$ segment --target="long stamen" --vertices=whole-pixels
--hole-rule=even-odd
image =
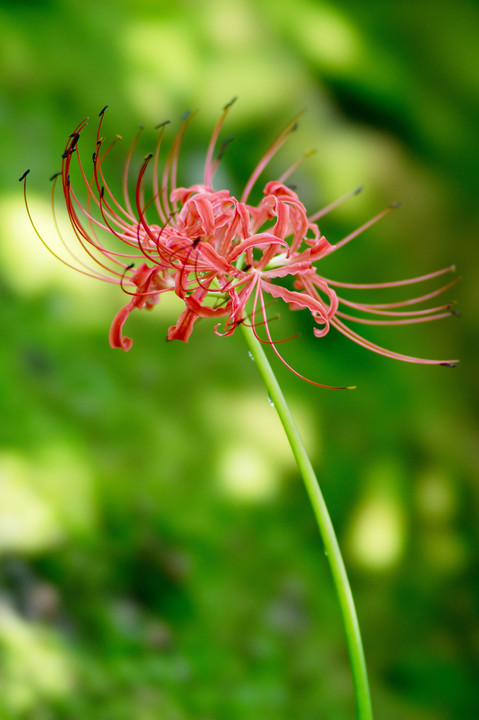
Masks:
[[[161,195],[159,185],[159,156],[166,125],[171,122],[167,120],[156,126],[159,131],[154,153],[153,164],[153,188],[155,204],[159,215],[163,223],[167,223],[168,212],[163,207],[161,200]]]
[[[140,222],[147,234],[156,246],[157,242],[157,238],[151,229],[146,220],[144,213],[144,209],[142,206],[142,195],[141,190],[143,178],[149,163],[153,156],[151,152],[145,159],[139,173],[136,186],[136,206]],[[145,252],[144,248],[140,245],[140,249]]]
[[[336,317],[331,319],[331,324],[341,333],[358,344],[381,355],[406,362],[412,363],[434,365],[454,365],[459,361],[455,360],[434,360],[419,358],[398,353],[391,351],[363,338],[345,325]]]
[[[111,223],[115,223],[123,231],[128,230],[135,221],[135,218],[127,213],[117,202],[107,183],[101,166],[104,159],[110,151],[116,141],[114,141],[100,157],[100,151],[101,145],[98,145],[98,151],[96,154],[94,165],[94,178],[99,197],[97,199],[92,192],[93,199],[100,210],[104,221],[109,231],[118,238],[123,239],[113,227]],[[127,219],[127,221],[124,220],[117,214],[108,201],[107,197],[112,198],[114,202],[120,209]]]
[[[246,184],[241,197],[241,202],[245,203],[258,178],[262,172],[287,139],[291,133],[297,129],[299,119],[302,115],[304,111],[297,114],[286,126],[281,132],[259,162]]]
[[[140,125],[127,153],[127,154],[123,171],[122,183],[124,200],[130,216],[134,217],[134,212],[132,206],[129,195],[128,186],[128,178],[132,155],[135,148],[140,135],[144,126]]]
[[[62,233],[58,222],[57,215],[55,208],[55,191],[57,183],[58,177],[61,173],[57,173],[51,177],[52,183],[51,202],[52,214],[55,228],[62,244],[65,249],[71,256],[76,262],[90,272],[90,267],[81,259],[75,254],[66,242]]]
[[[27,214],[32,227],[35,233],[43,245],[52,256],[66,266],[86,276],[102,280],[113,283],[117,283],[118,281],[108,276],[90,271],[83,270],[66,261],[57,254],[46,242],[40,233],[34,222],[27,199],[26,186],[26,177],[29,171],[26,171],[19,180],[24,182],[24,200]]]
[[[84,214],[85,210],[81,205],[75,195],[71,187],[70,177],[69,173],[72,153],[64,153],[62,157],[62,181],[63,191],[68,213],[72,226],[74,232],[85,251],[91,258],[95,262],[109,272],[115,275],[120,275],[107,266],[94,256],[85,244],[84,240],[108,257],[108,254],[104,252],[101,245],[96,243],[94,235],[93,239],[85,230],[76,212],[72,199]],[[90,191],[92,187],[87,183]],[[80,163],[80,168],[83,174],[83,171]],[[70,137],[75,137],[73,133]]]
[[[374,304],[362,303],[361,304],[364,309],[373,309],[371,310],[404,307],[421,303],[429,300],[441,294],[459,282],[460,277],[458,277],[445,285],[429,293],[416,297],[401,301],[390,303],[378,303]]]
[[[110,190],[103,175],[101,164],[112,148],[121,136],[117,137],[100,157],[100,151],[102,147],[104,139],[100,137],[100,133],[105,111],[108,106],[107,105],[99,112],[100,119],[97,131],[97,138],[96,142],[97,150],[93,155],[94,169],[94,178],[99,196],[99,200],[94,197],[93,198],[100,209],[104,220],[109,230],[118,237],[119,237],[108,221],[106,215],[121,228],[128,229],[130,224],[134,221],[133,213],[128,214],[117,202]],[[128,224],[120,218],[117,214],[111,207],[105,198],[105,192],[109,195],[121,210],[128,220]],[[107,213],[105,212],[106,207]]]
[[[182,138],[188,125],[196,114],[188,111],[182,115],[182,123],[171,148],[166,161],[162,179],[162,194],[163,204],[166,213],[177,212],[178,208],[177,202],[173,203],[173,209],[170,208],[168,195],[176,188],[177,165]]]
[[[128,231],[135,219],[126,212],[118,203],[109,189],[100,166],[103,160],[119,138],[118,135],[116,140],[112,143],[105,153],[100,157],[99,152],[95,154],[94,163],[94,175],[91,181],[88,181],[82,165],[79,152],[77,155],[77,160],[83,180],[88,191],[86,211],[82,206],[72,190],[69,191],[78,206],[86,216],[89,222],[91,238],[85,232],[85,240],[94,240],[93,244],[102,254],[110,256],[122,256],[122,254],[112,252],[104,247],[95,233],[94,225],[108,231],[124,242],[126,242],[124,233]],[[106,191],[127,220],[119,216],[104,198]],[[92,200],[100,211],[105,224],[100,222],[92,215],[91,208]],[[97,198],[92,186],[94,180],[100,197]],[[112,222],[120,229],[121,235],[113,228]]]
[[[69,192],[67,204],[68,212],[73,230],[82,247],[92,260],[109,272],[116,275],[120,276],[120,273],[107,266],[93,254],[86,244],[86,242],[100,252],[103,257],[106,257],[122,267],[126,265],[113,258],[111,258],[108,251],[95,241],[96,236],[93,237],[86,232],[75,210],[71,201],[72,197],[82,210],[84,211],[70,187],[70,183],[68,183]],[[112,232],[111,228],[107,228]]]
[[[238,98],[234,97],[224,106],[222,114],[214,129],[208,148],[205,164],[204,177],[204,183],[206,187],[212,187],[213,174],[216,167],[213,167],[212,162],[213,154],[220,131],[231,107]]]
[[[70,215],[73,223],[73,218],[85,240],[98,250],[101,254],[107,257],[121,267],[125,267],[126,264],[116,259],[115,254],[103,246],[97,237],[93,230],[92,223],[104,229],[121,241],[124,241],[124,232],[128,231],[131,226],[123,221],[111,207],[105,197],[105,185],[100,183],[99,176],[103,181],[104,179],[101,169],[99,173],[98,167],[101,162],[98,152],[95,161],[94,178],[98,193],[98,199],[94,194],[91,184],[87,182],[82,169],[82,173],[89,191],[87,211],[84,209],[69,184],[68,192],[80,209],[89,219],[91,231],[91,235],[85,231],[72,205],[70,205]],[[90,202],[91,197],[100,211],[104,224],[98,222],[89,212]],[[123,231],[120,235],[111,223],[115,223]]]
[[[365,313],[390,317],[415,317],[424,316],[448,310],[450,315],[456,314],[456,311],[452,309],[451,303],[446,304],[432,308],[417,310],[398,311],[378,309],[374,306],[351,302],[339,299],[339,305],[345,305],[351,308]]]
[[[420,276],[398,281],[378,283],[347,283],[329,279],[322,276],[323,280],[329,285],[346,288],[355,289],[376,289],[396,287],[404,285],[414,284],[438,277],[449,272],[455,272],[456,268],[452,265],[437,271]]]
[[[377,320],[352,316],[341,311],[337,311],[336,316],[347,320],[363,324],[374,325],[382,325],[386,326],[391,325],[400,325],[424,323],[425,322],[442,319],[453,316],[450,312],[446,313],[432,314],[430,316],[420,317],[412,317],[395,320]]]
[[[215,159],[212,163],[211,172],[211,182],[223,157],[227,148],[231,143],[234,139],[234,137],[230,136],[221,143],[220,149]]]

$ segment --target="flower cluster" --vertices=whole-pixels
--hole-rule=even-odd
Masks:
[[[80,158],[79,141],[87,122],[83,121],[69,137],[62,158],[62,171],[53,176],[54,188],[60,177],[65,203],[74,233],[92,265],[78,259],[66,264],[87,275],[119,285],[130,301],[114,317],[110,332],[110,346],[129,350],[133,341],[123,334],[123,327],[132,309],[153,308],[163,293],[173,292],[185,303],[176,323],[168,331],[168,340],[178,339],[187,342],[199,318],[214,318],[214,332],[220,336],[232,335],[241,323],[250,323],[257,338],[269,344],[277,355],[295,374],[316,385],[288,365],[279,352],[271,335],[265,298],[281,299],[293,310],[303,309],[311,312],[314,336],[322,337],[333,327],[355,342],[382,355],[410,362],[450,365],[456,361],[427,360],[403,355],[383,348],[357,334],[343,321],[367,324],[403,324],[429,321],[449,316],[452,312],[450,303],[424,309],[410,309],[443,293],[454,281],[431,292],[406,300],[384,304],[354,302],[338,297],[339,288],[376,289],[419,283],[452,271],[452,266],[417,278],[388,283],[355,285],[328,280],[317,272],[318,261],[348,242],[391,210],[391,206],[333,246],[320,232],[316,221],[345,198],[310,216],[297,195],[285,182],[302,160],[290,168],[279,178],[266,184],[259,205],[247,203],[252,190],[268,163],[296,127],[296,119],[286,126],[254,169],[239,200],[227,190],[213,190],[213,177],[224,149],[214,158],[218,137],[230,106],[230,102],[225,108],[213,132],[205,160],[203,183],[187,187],[177,186],[177,167],[182,136],[192,116],[185,116],[160,173],[159,156],[166,122],[158,126],[158,138],[154,152],[145,158],[137,177],[134,201],[130,197],[128,187],[131,160],[138,134],[128,152],[123,175],[123,202],[117,200],[106,182],[102,164],[115,142],[105,149],[101,131],[105,108],[100,113],[92,172],[88,173]],[[85,202],[72,186],[71,173],[73,161],[77,163],[87,193]],[[145,201],[144,176],[150,163],[153,167],[152,197]],[[115,250],[102,240],[105,235],[120,242]],[[156,215],[154,224],[146,217],[154,211]]]

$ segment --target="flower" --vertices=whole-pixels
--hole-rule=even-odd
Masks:
[[[177,186],[177,171],[181,140],[192,116],[186,114],[168,155],[160,178],[159,158],[166,122],[159,125],[155,151],[145,158],[137,178],[133,203],[128,190],[131,160],[139,132],[128,151],[123,174],[123,201],[118,200],[107,185],[102,164],[117,140],[105,149],[101,131],[106,107],[100,112],[95,151],[92,156],[93,170],[89,176],[80,157],[79,142],[87,121],[81,122],[68,139],[62,158],[62,170],[53,176],[53,195],[59,177],[72,229],[88,260],[62,261],[83,274],[119,285],[130,300],[114,317],[109,336],[111,346],[129,350],[133,340],[123,334],[124,323],[134,309],[153,309],[163,293],[173,292],[185,303],[175,325],[169,328],[167,339],[188,341],[199,318],[215,318],[214,332],[219,336],[230,336],[243,323],[250,323],[257,338],[270,345],[282,362],[298,376],[313,384],[329,387],[308,379],[292,368],[281,355],[269,327],[266,298],[280,299],[293,310],[306,310],[311,313],[314,336],[321,338],[333,327],[351,340],[377,353],[403,361],[426,364],[454,365],[456,361],[431,360],[412,357],[388,350],[369,341],[350,328],[349,323],[388,325],[427,322],[455,314],[450,303],[418,310],[417,305],[433,299],[451,286],[454,280],[433,291],[405,300],[388,303],[353,302],[337,295],[343,289],[371,290],[420,283],[453,271],[450,267],[412,279],[375,284],[352,284],[335,281],[318,274],[317,262],[344,245],[387,214],[395,205],[389,207],[333,246],[322,234],[316,221],[361,188],[311,216],[296,193],[284,183],[310,152],[275,180],[266,183],[261,201],[256,206],[248,203],[249,196],[266,166],[297,125],[297,117],[284,128],[252,172],[239,199],[228,191],[213,189],[213,178],[226,143],[215,160],[214,153],[220,132],[232,102],[226,105],[213,132],[206,156],[202,183],[187,187]],[[84,203],[71,181],[72,163],[76,163],[87,195]],[[150,163],[153,167],[152,196],[145,201],[144,178]],[[33,223],[26,198],[26,172],[23,176],[27,211],[35,231],[50,250]],[[156,211],[154,224],[146,217]],[[264,339],[258,334],[261,325],[264,329]]]

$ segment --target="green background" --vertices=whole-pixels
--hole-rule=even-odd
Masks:
[[[101,720],[345,719],[354,717],[354,701],[342,627],[327,564],[308,503],[276,418],[240,335],[219,340],[206,320],[197,325],[189,344],[163,342],[179,306],[165,297],[153,313],[133,313],[127,324],[135,344],[128,354],[108,348],[108,325],[124,300],[117,289],[74,274],[47,254],[27,221],[18,177],[30,166],[29,201],[42,236],[54,244],[48,177],[57,170],[67,137],[82,118],[110,105],[103,129],[106,137],[123,136],[107,167],[114,188],[128,145],[141,121],[145,129],[135,168],[155,143],[154,125],[170,117],[172,138],[184,110],[199,108],[181,154],[180,183],[198,182],[209,135],[225,101],[238,94],[222,136],[234,135],[217,180],[237,192],[276,133],[299,109],[308,108],[299,128],[265,175],[271,180],[311,147],[318,151],[294,177],[298,192],[311,213],[362,183],[365,191],[322,220],[321,229],[333,243],[395,200],[404,206],[324,263],[324,274],[348,282],[388,281],[422,274],[455,263],[463,279],[446,297],[457,300],[463,317],[403,328],[372,328],[366,336],[387,347],[423,357],[462,358],[456,370],[403,364],[366,352],[332,331],[325,339],[314,339],[308,314],[284,312],[275,332],[301,336],[281,348],[295,368],[322,383],[359,386],[355,392],[326,391],[306,385],[273,360],[318,473],[348,565],[363,633],[376,717],[388,720],[471,720],[479,715],[477,692],[479,630],[477,622],[478,590],[477,284],[478,68],[479,7],[474,1],[344,2],[222,0],[167,2],[144,0],[0,2],[1,412],[0,441],[0,717],[27,720],[93,718]]]

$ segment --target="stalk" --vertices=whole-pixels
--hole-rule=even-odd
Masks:
[[[252,329],[243,323],[240,327],[266,386],[268,393],[282,424],[306,488],[323,542],[333,579],[344,625],[353,679],[358,720],[373,720],[372,709],[367,671],[359,624],[352,594],[344,563],[331,519],[310,460],[290,410],[260,342],[256,338]]]

